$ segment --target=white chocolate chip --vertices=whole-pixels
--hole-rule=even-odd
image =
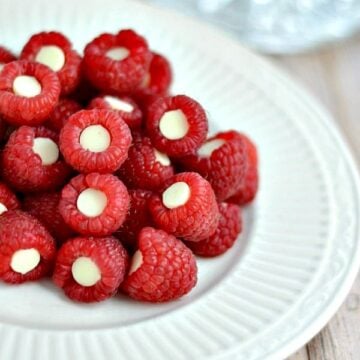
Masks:
[[[42,64],[46,65],[52,70],[56,72],[62,69],[65,63],[65,55],[63,51],[60,47],[54,45],[51,45],[47,46],[42,46],[35,58],[35,61]]]
[[[139,269],[143,262],[143,258],[142,254],[140,250],[137,250],[134,254],[131,261],[131,267],[130,265],[129,275],[136,271],[138,269]]]
[[[107,205],[108,200],[106,194],[99,190],[92,188],[88,188],[80,193],[77,199],[77,207],[80,212],[84,215],[90,218],[96,217],[102,214]]]
[[[89,287],[95,285],[101,278],[101,272],[96,264],[91,258],[87,257],[80,257],[76,259],[72,265],[72,275],[75,281],[80,285],[85,287]]]
[[[116,61],[120,61],[126,59],[130,53],[130,52],[127,48],[123,47],[114,47],[112,48],[106,52],[106,56],[111,59]]]
[[[161,165],[165,166],[169,166],[171,163],[169,157],[165,154],[161,152],[156,149],[154,149],[154,153],[156,161],[160,163]]]
[[[37,79],[35,77],[31,76],[23,75],[21,75],[16,77],[13,83],[13,91],[16,95],[25,97],[29,98],[34,97],[40,94],[42,90],[41,86]]]
[[[123,111],[129,113],[131,113],[134,109],[133,105],[116,97],[112,96],[104,96],[104,100],[109,104],[112,109],[117,110]]]
[[[96,153],[106,151],[110,145],[111,141],[111,136],[107,129],[100,125],[91,125],[83,130],[80,136],[79,142],[82,147],[86,150]]]
[[[51,165],[57,162],[57,161],[59,157],[59,149],[56,143],[51,139],[49,138],[39,137],[34,139],[32,149],[34,153],[38,155],[41,159],[42,163],[43,166]]]
[[[173,209],[182,206],[186,204],[190,197],[190,188],[187,183],[183,182],[176,182],[169,187],[163,192],[162,197],[162,201],[165,207],[169,209]]]
[[[40,254],[38,250],[33,248],[29,249],[27,249],[17,250],[12,256],[10,266],[13,271],[24,275],[25,274],[31,271],[37,267],[40,261]]]
[[[164,113],[160,120],[159,125],[160,131],[162,135],[166,138],[170,140],[177,140],[183,138],[187,133],[189,129],[189,125],[186,117],[181,110],[172,110]]]
[[[6,206],[2,203],[0,203],[0,215],[4,213],[8,210]]]
[[[200,157],[210,157],[214,151],[220,148],[226,142],[222,139],[215,139],[204,143],[198,150],[197,152]]]

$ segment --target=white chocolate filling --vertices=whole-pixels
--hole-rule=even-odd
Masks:
[[[53,45],[50,45],[46,46],[42,46],[35,58],[35,61],[42,64],[46,65],[52,70],[56,72],[62,69],[65,63],[65,55],[63,51],[60,47]]]
[[[0,215],[6,212],[7,211],[8,211],[7,207],[2,203],[0,203]]]
[[[59,149],[56,143],[51,139],[49,138],[39,137],[34,139],[32,149],[34,153],[38,155],[41,159],[42,163],[43,166],[51,165],[57,162],[57,161],[59,157]]]
[[[80,257],[76,259],[72,265],[72,275],[75,281],[80,285],[85,287],[89,287],[95,285],[101,278],[101,272],[96,264],[91,258],[87,257]]]
[[[79,142],[83,149],[96,153],[106,151],[110,145],[111,141],[111,137],[109,131],[101,125],[91,125],[86,128],[81,132]]]
[[[131,261],[131,267],[130,265],[129,275],[136,271],[138,269],[139,269],[143,262],[143,258],[142,254],[140,250],[137,250],[134,254]]]
[[[31,271],[37,267],[40,261],[40,254],[38,250],[33,248],[29,249],[25,249],[17,250],[12,256],[10,266],[13,271],[24,275],[25,274]]]
[[[107,205],[108,200],[106,194],[99,190],[92,188],[88,188],[80,193],[77,199],[77,209],[84,215],[90,218],[96,217],[102,214]]]
[[[215,139],[204,143],[198,150],[197,152],[200,157],[210,157],[214,151],[218,149],[224,144],[225,144],[225,141],[221,139]]]
[[[123,47],[114,47],[112,48],[106,52],[106,56],[111,59],[116,61],[120,61],[125,59],[129,56],[130,52],[127,48]]]
[[[117,110],[123,111],[129,113],[131,113],[134,109],[134,108],[131,104],[116,97],[112,96],[104,96],[104,100],[109,104],[112,109]]]
[[[160,131],[162,135],[166,138],[170,140],[177,140],[183,138],[187,133],[189,129],[189,125],[185,115],[181,110],[172,110],[164,113],[161,118],[159,124]]]
[[[29,98],[34,97],[40,94],[42,90],[41,85],[35,77],[31,76],[23,75],[21,75],[16,77],[13,83],[13,91],[16,95],[25,97]]]
[[[156,161],[160,163],[161,165],[165,166],[169,166],[171,163],[169,157],[164,153],[160,152],[156,149],[154,149],[154,153]]]
[[[169,209],[174,209],[181,206],[185,205],[189,199],[191,193],[190,188],[187,183],[183,182],[176,182],[170,186],[164,191],[162,195],[162,199],[163,205]]]

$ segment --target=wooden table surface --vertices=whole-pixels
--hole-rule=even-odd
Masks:
[[[349,144],[356,160],[358,167],[360,167],[360,35],[344,43],[328,47],[319,51],[301,55],[278,57],[271,58],[279,66],[286,69],[289,74],[300,82],[332,113],[339,127]],[[360,276],[359,276],[345,302],[326,327],[305,346],[295,354],[288,358],[288,360],[360,360]]]

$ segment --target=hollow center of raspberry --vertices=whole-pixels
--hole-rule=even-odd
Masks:
[[[41,159],[42,163],[42,165],[47,166],[56,163],[59,157],[59,149],[57,145],[52,139],[48,138],[40,137],[38,137],[34,139],[32,149],[34,153],[38,155]]]
[[[126,47],[114,47],[112,48],[106,52],[106,56],[111,59],[116,61],[120,61],[125,59],[129,56],[130,52]]]
[[[131,113],[134,109],[134,107],[129,103],[118,98],[111,96],[104,96],[104,100],[109,104],[112,109],[117,110],[123,111],[129,113]]]
[[[18,250],[13,254],[11,259],[10,266],[13,271],[24,275],[25,274],[31,271],[37,267],[40,262],[40,254],[38,250],[33,248],[29,248],[31,249],[24,249]]]
[[[189,129],[189,125],[186,117],[184,113],[180,110],[172,110],[164,113],[161,118],[159,124],[160,131],[162,135],[166,138],[170,140],[177,140],[183,138],[187,134]]]
[[[131,267],[130,265],[129,275],[133,273],[138,269],[139,269],[143,262],[143,258],[142,254],[140,250],[137,250],[134,254],[131,261]]]
[[[0,215],[4,213],[8,210],[6,206],[4,204],[0,203]]]
[[[21,75],[16,77],[13,83],[13,91],[16,95],[25,97],[29,98],[34,97],[40,94],[42,90],[41,84],[38,81],[35,77],[31,76],[23,75]]]
[[[109,131],[104,127],[100,125],[92,125],[82,130],[80,137],[80,144],[83,149],[96,153],[105,151],[109,148],[111,141],[111,137]]]
[[[80,193],[77,199],[77,207],[80,212],[84,215],[90,218],[96,217],[102,214],[105,209],[107,205],[108,201],[107,197],[105,193],[99,190],[92,188],[88,188]]]
[[[190,188],[187,183],[183,182],[176,182],[169,187],[163,192],[162,197],[162,201],[165,207],[169,209],[174,209],[181,206],[185,205],[189,199],[191,193]]]
[[[56,72],[62,69],[65,63],[65,55],[63,51],[60,47],[53,45],[49,45],[47,46],[42,46],[38,52],[35,58],[35,61],[42,64],[46,65],[52,70]]]
[[[224,144],[225,144],[225,141],[221,139],[215,139],[206,142],[199,148],[197,152],[200,157],[210,157],[214,151],[218,149]]]
[[[85,287],[89,287],[95,285],[101,278],[101,273],[99,268],[96,264],[91,258],[87,257],[80,257],[76,259],[72,265],[72,275],[75,281],[80,285]]]
[[[171,163],[169,157],[165,154],[161,152],[156,149],[154,149],[154,152],[155,160],[161,164],[161,165],[165,166],[169,166]]]

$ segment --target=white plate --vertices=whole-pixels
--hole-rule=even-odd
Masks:
[[[97,305],[83,305],[70,302],[48,281],[16,287],[0,285],[0,339],[2,360],[62,359],[157,359],[280,359],[290,354],[312,337],[329,320],[345,297],[356,275],[359,264],[359,180],[347,148],[327,113],[301,89],[280,72],[263,60],[212,29],[177,14],[146,6],[133,1],[103,0],[96,3],[86,0],[73,2],[40,0],[26,6],[23,0],[0,2],[0,26],[1,42],[18,51],[30,34],[45,29],[58,29],[69,35],[79,49],[97,34],[106,31],[114,32],[120,28],[133,27],[147,36],[153,48],[166,54],[174,65],[176,79],[173,93],[185,93],[197,99],[206,107],[216,127],[223,129],[236,128],[249,134],[258,143],[261,159],[261,189],[255,205],[246,211],[245,232],[236,247],[218,259],[199,261],[199,284],[189,296],[170,304],[154,305],[134,302],[119,297]]]

